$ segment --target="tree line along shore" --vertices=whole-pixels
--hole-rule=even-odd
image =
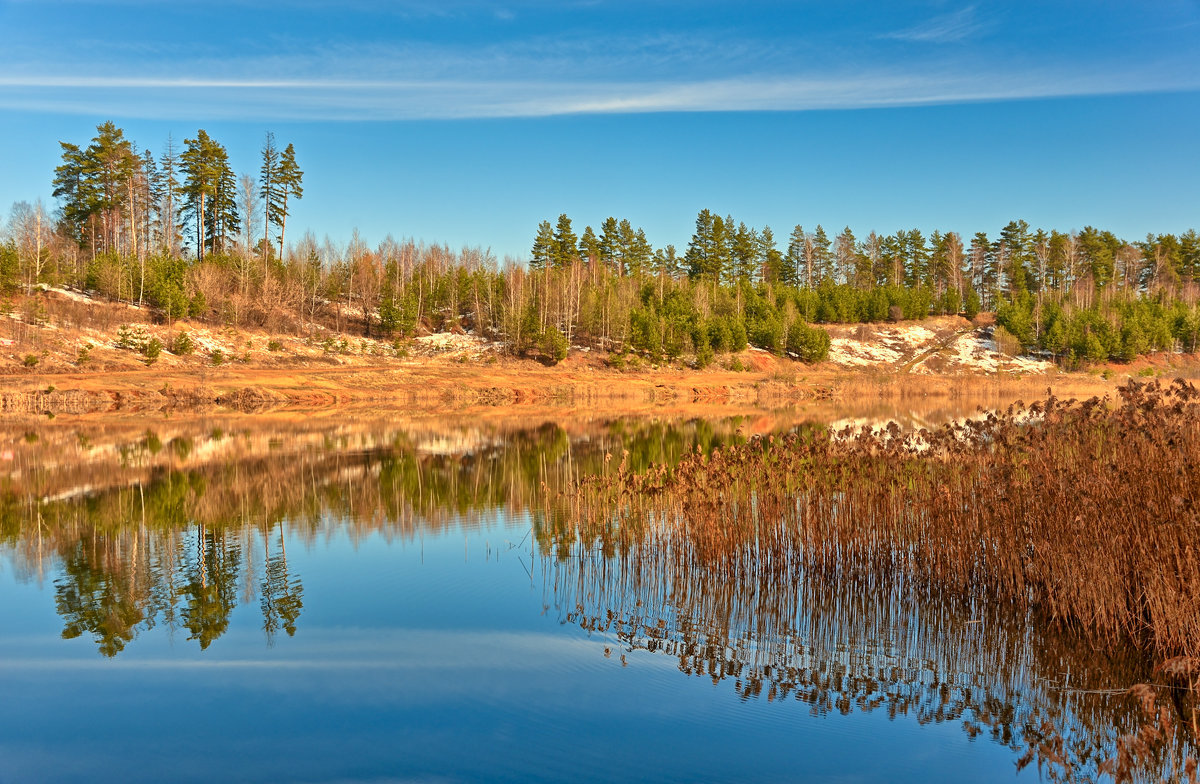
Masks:
[[[501,342],[513,354],[560,361],[574,345],[705,367],[719,354],[752,346],[814,363],[827,357],[830,336],[816,324],[891,321],[995,311],[998,342],[1055,360],[1065,368],[1159,352],[1194,352],[1200,339],[1200,239],[1194,229],[1129,241],[1091,226],[1069,232],[1031,228],[1024,220],[1012,220],[995,236],[914,229],[859,237],[848,227],[831,238],[822,225],[794,227],[784,243],[771,230],[701,209],[687,248],[657,247],[627,219],[609,217],[577,233],[568,214],[538,224],[528,259],[496,259],[491,251],[386,238],[372,247],[357,232],[343,245],[305,231],[286,243],[289,210],[303,195],[303,176],[293,144],[280,148],[270,133],[262,143],[256,173],[236,176],[224,147],[201,129],[180,147],[169,137],[160,155],[140,149],[109,121],[87,145],[61,141],[62,162],[52,174],[56,207],[20,202],[13,206],[0,249],[0,303],[12,313],[23,294],[42,286],[67,286],[103,299],[151,307],[167,323],[185,317],[213,324],[298,334],[321,330],[400,340],[423,331],[468,331]]]

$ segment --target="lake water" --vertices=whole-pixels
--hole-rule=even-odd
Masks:
[[[6,433],[0,443],[5,473],[0,489],[0,782],[51,781],[987,781],[1037,780],[1036,763],[1018,774],[1016,763],[1047,721],[1070,740],[1074,759],[1094,764],[1135,721],[1132,700],[1116,692],[1151,676],[1135,656],[1105,655],[1002,608],[962,606],[949,599],[804,579],[785,585],[730,585],[694,569],[653,568],[573,541],[542,514],[543,499],[622,457],[639,468],[769,431],[813,427],[791,416],[715,420],[407,423],[304,420],[251,425],[249,419],[135,423],[109,429],[67,426]]]

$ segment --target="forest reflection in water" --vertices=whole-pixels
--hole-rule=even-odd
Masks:
[[[1112,751],[1117,737],[1139,725],[1136,706],[1122,691],[1153,676],[1147,663],[1132,651],[1103,654],[1005,607],[974,604],[895,583],[847,580],[834,584],[802,574],[788,584],[719,579],[696,565],[669,558],[641,559],[636,549],[624,553],[576,540],[548,513],[542,500],[582,476],[614,470],[618,454],[635,470],[746,440],[752,432],[821,427],[792,420],[764,422],[734,419],[674,421],[617,420],[573,428],[550,422],[532,428],[339,431],[302,430],[297,435],[226,432],[220,428],[163,437],[153,430],[100,448],[66,440],[19,440],[0,500],[0,547],[21,579],[52,585],[64,638],[89,637],[105,657],[114,657],[156,627],[179,633],[203,651],[227,631],[235,607],[257,605],[268,644],[304,626],[305,578],[288,560],[288,544],[312,547],[341,536],[358,542],[374,536],[396,545],[463,530],[502,528],[533,557],[547,609],[605,643],[604,656],[622,660],[635,651],[670,657],[682,673],[724,684],[742,700],[796,701],[815,714],[881,711],[925,723],[956,723],[969,737],[983,736],[1021,753],[1052,732],[1064,738],[1075,778],[1085,780]],[[1186,749],[1181,738],[1161,752],[1149,777],[1168,772]],[[71,461],[71,453],[97,452],[99,459]]]
[[[547,492],[561,490],[577,477],[606,470],[611,452],[629,452],[637,464],[674,463],[692,449],[709,450],[746,439],[746,420],[733,418],[723,421],[647,422],[616,420],[573,433],[555,423],[490,433],[471,426],[449,431],[324,431],[228,433],[220,429],[164,437],[150,430],[131,440],[83,448],[70,440],[24,439],[0,490],[0,537],[17,573],[36,581],[52,579],[66,638],[91,634],[104,656],[115,656],[142,631],[158,626],[181,627],[203,650],[224,632],[235,606],[258,602],[268,641],[280,630],[292,635],[303,608],[303,581],[288,566],[286,541],[292,537],[307,545],[342,533],[355,541],[377,534],[389,541],[497,524],[497,515],[521,517]],[[71,453],[81,451],[85,460],[71,460]]]

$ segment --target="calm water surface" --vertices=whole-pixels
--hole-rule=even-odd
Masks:
[[[580,475],[604,470],[623,455],[640,467],[745,438],[753,430],[810,427],[793,421],[713,421],[418,426],[298,424],[259,431],[228,422],[158,423],[139,433],[69,429],[8,433],[0,443],[6,474],[0,489],[0,781],[779,781],[1008,781],[1037,779],[1035,765],[1018,775],[1015,764],[1036,728],[1047,719],[1072,739],[1082,760],[1132,725],[1128,700],[1091,691],[1124,688],[1148,676],[1137,659],[1107,658],[1040,630],[1035,618],[865,585],[826,585],[800,577],[791,585],[731,585],[694,570],[649,568],[569,539],[561,522],[544,517],[542,500]]]

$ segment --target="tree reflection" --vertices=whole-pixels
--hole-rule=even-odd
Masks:
[[[615,422],[573,439],[562,426],[544,425],[499,439],[461,438],[462,448],[430,448],[400,437],[366,448],[347,437],[277,459],[259,457],[204,466],[156,469],[137,483],[85,494],[10,491],[0,498],[0,541],[26,572],[55,568],[55,600],[65,639],[90,636],[103,656],[117,656],[143,631],[162,624],[207,651],[228,631],[235,606],[257,604],[266,645],[282,644],[301,628],[305,588],[287,549],[336,534],[358,540],[374,534],[392,540],[490,524],[499,512],[531,518],[547,605],[557,608],[560,619],[605,640],[610,653],[668,655],[682,675],[712,681],[744,700],[792,701],[815,713],[885,712],[890,718],[909,716],[922,723],[949,723],[1017,750],[1036,741],[1048,721],[1067,740],[1073,765],[1091,770],[1134,721],[1134,706],[1114,691],[1151,678],[1142,658],[1100,654],[1070,636],[1036,633],[1037,619],[939,594],[929,586],[863,575],[832,581],[801,571],[781,580],[748,570],[735,579],[714,573],[687,553],[645,547],[644,533],[633,526],[581,527],[552,503],[557,494],[583,475],[671,465],[694,450],[710,451],[743,439],[740,419],[717,423]],[[190,454],[205,450],[197,436]]]
[[[90,493],[73,492],[119,478],[111,467],[68,466],[54,475],[32,472],[26,480],[35,482],[22,493],[10,488],[0,499],[0,537],[30,569],[41,569],[47,560],[58,560],[62,574],[55,580],[56,604],[68,639],[90,634],[104,656],[116,656],[142,631],[158,624],[183,631],[205,651],[227,631],[241,583],[246,604],[257,599],[266,643],[273,644],[279,631],[295,636],[303,607],[303,581],[288,565],[287,538],[307,540],[332,526],[347,527],[354,538],[375,532],[412,539],[424,531],[482,524],[498,508],[517,515],[540,507],[542,497],[566,487],[580,475],[606,471],[613,451],[628,453],[635,465],[677,462],[684,454],[742,441],[742,418],[717,422],[613,421],[572,439],[561,425],[547,423],[494,438],[470,432],[419,441],[396,433],[381,447],[379,438],[327,437],[318,449],[304,449],[284,460],[257,458],[194,467],[158,466],[148,473],[130,468],[130,484]],[[169,443],[187,443],[188,450],[162,450],[159,437],[148,431],[117,450],[123,464],[136,465],[143,456],[169,452],[184,463],[205,437],[174,436]],[[222,432],[208,436],[210,442],[225,446],[230,439]]]
[[[294,636],[296,629],[296,622],[303,607],[303,587],[300,578],[289,574],[287,560],[285,538],[281,529],[278,536],[278,551],[271,555],[268,533],[264,532],[263,537],[264,550],[267,555],[260,591],[260,607],[264,618],[263,627],[269,645],[273,645],[276,632],[281,626],[289,637]]]
[[[236,605],[236,588],[239,566],[240,548],[229,543],[226,531],[209,531],[201,523],[197,539],[197,557],[188,567],[189,579],[182,589],[186,602],[182,615],[182,624],[190,633],[189,640],[196,640],[202,650],[207,649],[211,643],[225,632],[229,624],[229,616]]]
[[[145,597],[136,595],[128,584],[122,584],[121,573],[105,568],[96,557],[95,540],[78,542],[63,564],[63,575],[55,581],[56,609],[64,620],[63,639],[73,639],[86,633],[92,635],[102,655],[111,657],[121,652],[135,636],[135,627],[144,621]]]

